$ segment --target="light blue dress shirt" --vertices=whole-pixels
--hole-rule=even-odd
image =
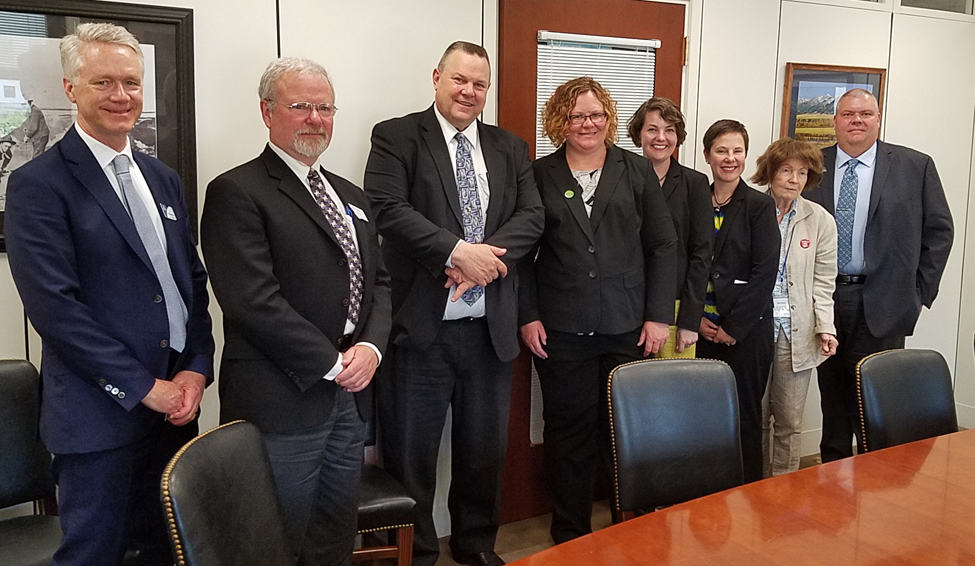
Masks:
[[[838,203],[842,178],[846,170],[848,161],[854,157],[860,162],[856,169],[858,180],[858,186],[852,238],[852,258],[848,266],[839,266],[839,273],[850,275],[859,275],[865,272],[864,238],[876,161],[877,149],[876,141],[870,148],[858,156],[850,156],[838,146],[834,172],[834,211]]]

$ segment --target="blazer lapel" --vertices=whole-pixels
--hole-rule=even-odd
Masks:
[[[317,203],[302,182],[298,180],[294,173],[268,146],[261,157],[267,169],[269,177],[277,181],[277,189],[282,192],[291,200],[323,230],[336,245],[340,245],[334,232]]]
[[[362,264],[364,284],[368,274],[375,272],[372,267],[373,255],[371,252],[369,238],[363,236],[368,235],[369,227],[365,225],[369,220],[363,220],[356,215],[354,211],[351,216],[356,232],[355,237],[358,248],[360,259]],[[359,189],[349,187],[347,183],[330,172],[325,171],[324,175],[335,190],[341,200],[349,206],[354,202],[354,197],[347,191]],[[365,209],[360,209],[365,213]]]
[[[549,161],[548,172],[554,183],[551,190],[557,193],[554,198],[564,201],[572,215],[590,242],[594,243],[593,229],[589,217],[586,213],[581,194],[581,188],[569,169],[565,155],[565,148],[563,144],[556,152]]]
[[[835,212],[834,184],[836,161],[836,144],[823,150],[824,172],[818,187],[813,190],[809,196],[809,199],[819,204],[824,208],[833,216]]]
[[[463,226],[462,213],[458,196],[455,175],[448,152],[448,148],[443,136],[443,132],[431,106],[425,114],[421,123],[421,136],[433,160],[441,180],[441,187],[459,225]]]
[[[155,273],[150,260],[133,222],[117,194],[109,182],[104,172],[99,166],[92,153],[72,126],[63,137],[61,143],[62,155],[75,179],[89,192],[124,239],[146,266]]]
[[[736,218],[744,208],[744,201],[745,197],[744,192],[748,187],[741,179],[733,194],[730,202],[724,209],[724,218],[721,229],[717,233],[714,248],[714,257],[720,256],[721,250],[728,236],[729,228],[737,225]]]
[[[593,233],[598,230],[599,224],[618,186],[623,174],[624,168],[622,152],[623,150],[614,145],[609,148],[595,193],[593,205],[590,216],[590,222]]]
[[[491,130],[478,124],[479,142],[486,166],[489,185],[489,200],[485,225],[485,237],[493,234],[500,225],[503,209],[502,204],[505,188],[509,182],[506,176],[506,159],[499,149]]]
[[[680,179],[682,175],[682,171],[676,159],[672,157],[670,159],[670,165],[661,190],[665,200],[669,201],[670,197],[680,183]],[[650,174],[656,175],[656,174],[651,163],[650,166]]]
[[[887,179],[890,173],[891,165],[891,150],[885,143],[878,141],[874,167],[875,167],[871,189],[870,199],[867,218],[867,225],[870,226],[870,220],[877,211],[883,191],[878,189],[884,187],[888,187]]]

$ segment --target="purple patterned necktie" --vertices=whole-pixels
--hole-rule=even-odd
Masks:
[[[455,137],[457,141],[456,160],[456,179],[459,199],[461,207],[465,241],[472,243],[482,243],[484,238],[484,224],[482,216],[482,210],[477,190],[476,176],[471,153],[466,137],[461,133],[457,133]],[[462,295],[462,299],[467,305],[472,305],[482,296],[484,291],[481,286],[473,286]]]
[[[309,169],[308,180],[316,201],[333,230],[335,235],[348,262],[350,279],[350,298],[348,314],[348,318],[353,324],[357,323],[362,299],[362,286],[363,280],[361,260],[350,230],[345,220],[332,199],[327,195],[324,184],[318,172],[314,169]]]

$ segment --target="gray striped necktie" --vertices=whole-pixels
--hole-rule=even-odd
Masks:
[[[165,303],[169,327],[169,347],[180,352],[184,349],[186,340],[186,307],[176,285],[167,256],[153,224],[150,214],[157,212],[147,210],[138,194],[131,178],[129,160],[125,154],[117,155],[112,163],[124,197],[126,206],[149,258],[162,290],[162,297]]]

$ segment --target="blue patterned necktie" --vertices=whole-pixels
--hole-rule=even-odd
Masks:
[[[356,247],[349,227],[333,200],[327,195],[324,184],[318,172],[314,169],[310,169],[307,177],[313,194],[317,203],[333,230],[335,236],[346,258],[349,267],[350,287],[350,294],[348,314],[348,319],[354,324],[358,323],[359,312],[362,299],[362,288],[363,282],[361,258]]]
[[[144,205],[135,188],[130,172],[129,158],[123,153],[114,158],[112,163],[124,197],[124,203],[135,226],[141,241],[146,251],[162,291],[162,298],[165,303],[169,328],[169,347],[180,352],[184,349],[186,338],[186,307],[175,283],[166,253],[153,224],[150,212]]]
[[[481,205],[477,190],[476,176],[471,152],[466,137],[461,133],[457,133],[455,137],[457,141],[456,160],[456,178],[459,200],[461,207],[465,241],[472,243],[482,243],[484,238],[484,225]],[[463,293],[462,300],[469,305],[473,305],[483,294],[483,287],[475,286]]]
[[[838,266],[841,272],[852,259],[852,239],[858,187],[858,177],[855,170],[860,163],[856,158],[847,161],[846,170],[841,180],[840,191],[834,216],[836,221],[838,233]]]

